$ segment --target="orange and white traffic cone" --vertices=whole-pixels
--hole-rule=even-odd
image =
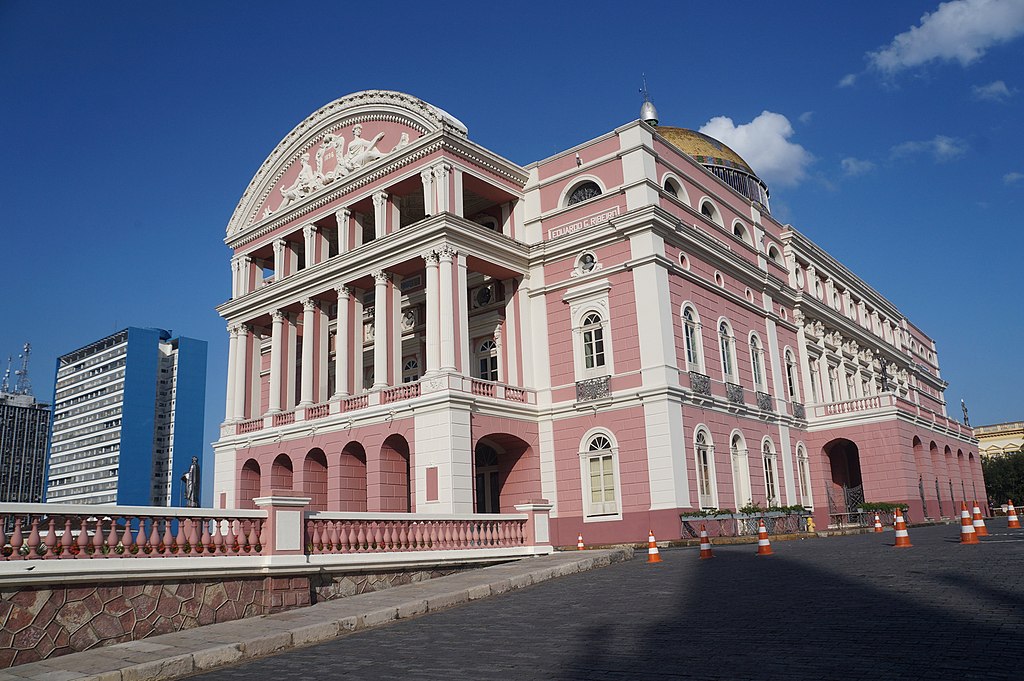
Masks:
[[[976,536],[980,538],[989,536],[987,529],[982,516],[980,507],[976,499],[974,502],[972,513],[973,517],[972,522]]]
[[[653,530],[649,530],[649,534],[648,543],[649,543],[648,550],[648,558],[647,563],[657,563],[662,562],[655,538],[653,534]]]
[[[897,508],[895,512],[895,542],[894,547],[899,548],[911,547],[909,536],[901,509]]]
[[[970,513],[967,509],[966,503],[962,501],[961,516],[961,544],[979,544],[979,542],[973,526]]]
[[[700,559],[706,559],[713,558],[712,546],[705,525],[702,523],[700,534]]]
[[[763,519],[759,519],[758,536],[758,544],[757,555],[772,555],[773,553],[769,539],[767,530]]]
[[[1016,514],[1012,499],[1010,499],[1007,504],[1008,508],[1007,510],[1008,522],[1008,529],[1021,529],[1021,525]]]
[[[883,528],[881,523],[879,514],[876,511],[874,521],[874,532],[878,533],[883,532]]]
[[[578,533],[577,549],[580,550],[584,550],[585,546],[583,540],[581,532],[579,535]]]

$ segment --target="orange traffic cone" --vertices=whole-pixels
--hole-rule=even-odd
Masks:
[[[1016,514],[1012,499],[1010,499],[1007,504],[1008,508],[1007,510],[1008,522],[1008,529],[1021,529],[1021,525]]]
[[[894,523],[895,527],[895,542],[894,547],[898,548],[911,547],[909,536],[901,509],[897,508],[895,512],[895,519]]]
[[[884,532],[880,521],[880,516],[876,511],[874,521],[874,532],[878,533],[879,532]]]
[[[706,559],[713,558],[712,546],[705,525],[702,523],[700,535],[700,559]]]
[[[578,533],[577,549],[580,550],[584,550],[585,548],[581,532],[579,535]]]
[[[657,563],[662,562],[655,538],[653,534],[653,530],[649,530],[648,547],[648,558],[647,563]]]
[[[973,515],[972,524],[974,528],[976,536],[980,538],[989,536],[986,525],[985,525],[978,502],[975,499],[972,512]]]
[[[962,502],[961,517],[961,544],[979,544],[979,542],[973,526],[971,516],[968,510],[965,502]]]
[[[759,522],[758,533],[758,544],[757,555],[772,555],[773,553],[764,521],[760,518]]]

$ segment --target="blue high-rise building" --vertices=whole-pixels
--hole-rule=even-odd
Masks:
[[[207,342],[183,337],[173,338],[170,331],[130,327],[58,358],[54,397],[54,414],[48,462],[46,502],[150,506],[185,505],[181,479],[188,470],[194,455],[202,460],[207,350]]]

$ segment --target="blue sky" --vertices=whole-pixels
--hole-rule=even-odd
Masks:
[[[213,440],[223,414],[227,333],[213,307],[229,296],[229,253],[222,240],[227,221],[249,180],[277,143],[306,115],[344,94],[374,88],[403,90],[440,106],[465,122],[473,140],[516,162],[528,164],[637,118],[642,72],[665,125],[705,129],[737,149],[771,185],[774,216],[793,224],[895,303],[906,316],[937,340],[951,414],[959,418],[959,398],[966,397],[974,425],[1024,418],[1021,277],[1024,183],[1024,0],[959,0],[951,3],[903,2],[670,3],[654,10],[633,3],[403,3],[376,4],[227,2],[5,2],[0,3],[0,288],[0,357],[17,353],[25,340],[34,344],[31,371],[36,396],[51,399],[55,357],[125,326],[158,326],[210,342],[207,438]]]

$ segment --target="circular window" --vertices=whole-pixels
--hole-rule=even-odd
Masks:
[[[754,302],[754,296],[752,291],[750,288],[746,288],[745,291],[745,295],[746,299],[750,302]]]
[[[598,196],[602,193],[600,188],[594,181],[586,181],[581,184],[572,191],[567,201],[567,205],[572,205]]]
[[[785,308],[780,306],[779,311],[780,315],[783,320],[787,320],[788,319],[787,312]]]
[[[679,263],[685,270],[690,271],[690,263],[689,259],[685,253],[679,253]]]
[[[485,286],[477,290],[476,299],[478,305],[483,306],[487,305],[491,301],[492,293],[489,286]]]
[[[715,271],[714,277],[716,284],[720,287],[724,288],[725,284],[724,279],[720,272]]]

